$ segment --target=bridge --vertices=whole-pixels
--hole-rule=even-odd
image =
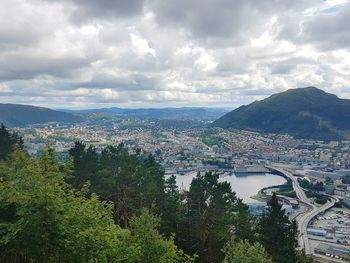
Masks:
[[[262,165],[248,165],[250,166],[236,167],[234,169],[235,175],[239,176],[240,175],[258,174],[264,174],[269,172],[271,171],[264,166]]]
[[[305,251],[305,254],[312,254],[309,241],[307,234],[307,227],[312,218],[334,206],[334,205],[338,200],[332,197],[331,196],[331,201],[329,201],[325,204],[317,208],[314,204],[313,205],[307,197],[304,191],[299,184],[296,177],[291,173],[283,168],[275,166],[265,166],[273,172],[277,172],[286,176],[292,180],[293,188],[296,193],[296,195],[300,202],[304,203],[308,208],[307,212],[302,213],[295,218],[298,223],[299,238],[298,236],[299,247]]]

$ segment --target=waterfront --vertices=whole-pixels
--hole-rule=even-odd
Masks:
[[[253,196],[257,194],[261,189],[266,187],[284,184],[286,181],[286,179],[280,176],[273,174],[268,173],[264,174],[251,174],[247,176],[237,176],[233,175],[231,176],[227,176],[219,178],[219,181],[226,181],[230,183],[233,191],[235,192],[238,197],[242,199],[245,203],[249,204],[254,203],[259,203],[258,201],[251,198]],[[176,180],[178,187],[182,190],[188,190],[192,179],[196,176],[196,172],[192,172],[185,175],[177,175]]]

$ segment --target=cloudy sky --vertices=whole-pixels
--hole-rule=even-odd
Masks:
[[[0,0],[0,103],[16,103],[46,106],[53,108],[92,108],[116,106],[123,107],[156,107],[201,106],[233,108],[290,88],[316,86],[344,98],[350,98],[350,1],[340,0],[130,0]]]

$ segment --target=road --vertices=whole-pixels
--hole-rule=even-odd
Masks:
[[[272,166],[266,166],[268,169],[276,171],[283,174],[292,180],[293,188],[296,193],[297,198],[303,203],[307,205],[310,208],[305,212],[296,217],[298,223],[299,239],[298,238],[299,243],[299,247],[305,251],[305,254],[312,254],[313,252],[311,250],[307,234],[307,227],[312,218],[313,218],[323,211],[325,211],[333,206],[337,200],[333,198],[325,204],[317,208],[314,204],[313,205],[307,197],[304,191],[300,186],[297,179],[293,174],[286,170],[280,167]]]
[[[313,252],[310,247],[309,240],[307,234],[307,227],[312,218],[316,216],[320,213],[325,211],[330,208],[335,204],[335,200],[333,199],[325,204],[319,207],[313,207],[312,209],[305,213],[300,216],[300,218],[297,218],[299,231],[299,245],[301,245],[301,248],[304,248],[306,254],[312,254]]]

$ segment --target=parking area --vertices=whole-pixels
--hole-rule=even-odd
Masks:
[[[310,238],[313,238],[326,241],[332,243],[336,243],[346,245],[350,245],[350,211],[345,209],[341,209],[333,208],[324,213],[325,214],[320,215],[310,222],[308,229],[308,234]]]
[[[315,254],[321,255],[325,257],[332,258],[336,262],[349,262],[350,256],[350,211],[347,209],[336,208],[332,208],[319,216],[312,220],[308,226],[307,230],[308,236],[310,240],[310,244]]]

